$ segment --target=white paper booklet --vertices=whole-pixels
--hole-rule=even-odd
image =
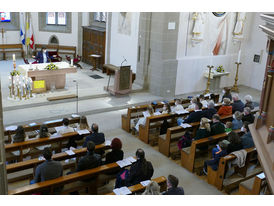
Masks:
[[[80,135],[87,134],[91,133],[86,129],[82,130],[76,130],[76,132]]]
[[[193,127],[191,125],[186,123],[182,123],[180,126],[184,128],[186,128]]]
[[[145,118],[150,116],[149,112],[148,111],[144,111],[146,112],[143,112],[143,114]]]
[[[124,159],[116,162],[120,167],[121,168],[128,166],[132,164],[128,159]]]
[[[158,111],[153,114],[155,115],[160,115],[162,114]]]
[[[106,140],[105,143],[106,146],[110,146],[111,145],[111,141],[110,140]]]
[[[39,156],[38,159],[39,161],[44,160],[46,159],[42,156]]]
[[[185,114],[190,112],[186,110],[185,110],[178,110],[174,112],[177,114]]]
[[[149,180],[145,180],[147,181],[143,181],[139,183],[145,187],[150,184],[151,181]]]
[[[122,188],[117,188],[112,191],[117,195],[125,195],[132,194],[132,192],[127,188],[129,187],[120,187]]]
[[[17,126],[15,125],[11,125],[13,126],[9,126],[5,128],[6,131],[11,130],[9,131],[13,131],[17,129]]]
[[[74,155],[75,154],[72,150],[69,150],[65,151],[68,155]]]
[[[126,159],[132,163],[136,162],[137,160],[131,156],[127,158]]]
[[[58,126],[60,127],[55,127],[55,129],[57,133],[65,127],[62,126]]]
[[[80,115],[74,114],[72,114],[71,117],[74,118],[80,117]]]

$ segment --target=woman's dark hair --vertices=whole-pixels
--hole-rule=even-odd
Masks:
[[[165,103],[166,109],[167,107],[167,112],[170,113],[171,111],[171,107],[169,103]]]
[[[225,94],[223,95],[227,95],[225,96],[230,95],[231,95],[230,89],[231,91],[231,89],[227,87],[224,87]]]
[[[142,173],[146,176],[148,171],[147,168],[148,168],[148,164],[145,158],[145,154],[144,150],[139,148],[138,150],[137,148],[136,154],[137,160],[138,158],[138,162],[140,165],[140,169],[141,167],[140,173]]]
[[[233,131],[231,131],[228,135],[228,142],[229,140],[230,144],[235,144],[233,145],[237,144],[240,144],[241,143],[241,139],[238,134]]]
[[[48,129],[47,125],[43,124],[40,126],[39,136],[40,138],[49,137]]]
[[[121,150],[122,146],[122,143],[120,139],[118,138],[114,138],[111,143],[111,148],[114,150]]]
[[[16,139],[22,139],[22,141],[24,141],[26,136],[25,133],[25,131],[22,125],[19,125],[16,130],[16,133],[14,137]]]
[[[69,124],[69,119],[68,118],[64,118],[63,121],[62,121],[65,126],[68,126]]]

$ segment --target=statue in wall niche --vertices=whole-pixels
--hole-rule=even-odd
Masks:
[[[237,16],[235,26],[233,33],[233,40],[236,42],[238,42],[242,40],[243,39],[243,35],[244,23],[246,19],[246,12],[237,12]]]
[[[119,12],[118,21],[118,33],[127,35],[131,35],[131,19],[132,17],[131,12]]]
[[[201,43],[203,41],[204,25],[205,21],[204,20],[204,14],[201,12],[194,12],[192,17],[193,21],[193,28],[191,42],[192,40],[192,45],[193,47],[197,44]]]

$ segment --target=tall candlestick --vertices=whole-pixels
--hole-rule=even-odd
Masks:
[[[242,50],[239,50],[238,55],[238,61],[236,62],[240,63],[241,51]]]

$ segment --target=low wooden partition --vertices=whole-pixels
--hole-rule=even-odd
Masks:
[[[3,53],[3,60],[6,60],[6,53],[19,53],[17,52],[21,53],[22,58],[24,58],[24,51],[22,45],[23,44],[0,44],[0,53]]]
[[[64,186],[63,191],[62,189],[61,194],[69,194],[69,193],[74,191],[78,191],[81,189],[88,188],[89,193],[92,194],[97,194],[98,175],[115,170],[116,170],[121,167],[116,163],[111,163],[109,164],[103,165],[96,168],[86,170],[67,175],[52,180],[48,180],[43,182],[36,183],[31,185],[24,186],[13,190],[9,190],[8,194],[11,195],[25,195],[37,193],[45,191],[49,191],[49,194],[54,194],[54,189]],[[91,179],[89,178],[94,178],[94,180],[90,181],[86,181],[86,179]]]
[[[42,47],[46,47],[48,49],[46,50],[53,51],[51,50],[58,51],[58,54],[62,54],[73,55],[74,59],[76,56],[76,47],[74,46],[55,45],[53,44],[35,44],[35,52],[34,50],[35,56],[39,50],[40,51]]]
[[[151,180],[152,181],[157,182],[160,187],[160,192],[163,192],[167,190],[167,179],[163,176],[159,177],[158,177]],[[140,193],[145,191],[146,187],[139,183],[139,184],[134,185],[127,188],[132,192],[132,194]],[[115,193],[113,192],[109,193],[105,195],[115,195]]]
[[[225,189],[225,192],[230,193],[231,190],[237,188],[241,182],[253,177],[258,174],[262,172],[262,168],[260,167],[255,167],[248,171],[251,161],[253,161],[257,159],[256,153],[257,154],[256,148],[252,148],[244,149],[247,151],[247,155],[244,167],[240,168],[239,169],[236,165],[235,167],[231,162],[237,158],[234,154],[230,154],[220,159],[218,169],[219,170],[215,171],[209,166],[208,167],[208,183],[214,185],[218,190],[222,190]],[[228,166],[231,163],[231,166],[235,168],[236,173],[240,175],[237,176],[232,176],[228,178],[225,178]]]
[[[263,188],[267,186],[266,179],[264,173],[260,173],[262,174],[257,175],[254,177],[244,181],[239,184],[239,190],[238,194],[241,195],[260,195],[260,193]]]

